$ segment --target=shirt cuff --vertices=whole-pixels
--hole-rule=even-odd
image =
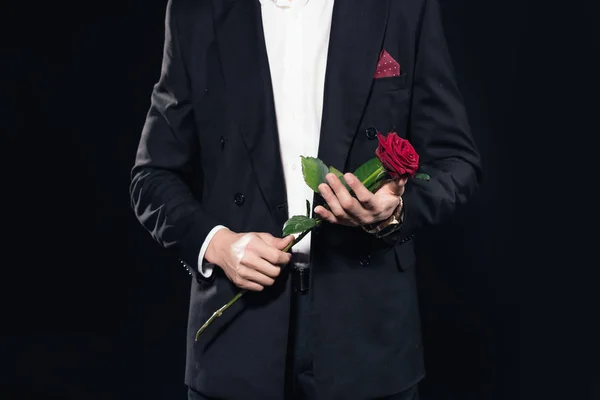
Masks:
[[[227,229],[226,227],[221,225],[217,225],[209,232],[204,241],[202,245],[199,253],[198,262],[198,269],[200,273],[206,278],[210,278],[213,272],[214,265],[209,263],[204,263],[204,256],[211,241],[214,236],[219,230],[223,229]]]

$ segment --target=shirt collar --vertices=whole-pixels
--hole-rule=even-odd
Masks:
[[[309,1],[307,0],[260,0],[261,5],[263,6],[267,3],[271,3],[275,5],[276,7],[281,8],[289,9],[290,8],[301,7],[305,5]]]

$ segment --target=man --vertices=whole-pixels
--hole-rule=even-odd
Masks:
[[[299,398],[328,400],[417,399],[417,385],[424,375],[415,278],[414,233],[426,226],[439,223],[476,190],[480,174],[479,156],[472,139],[445,42],[437,0],[247,0],[170,0],[167,7],[165,48],[161,77],[156,85],[132,173],[131,193],[133,209],[143,225],[161,245],[173,252],[193,276],[189,317],[186,377],[190,399],[275,400]],[[294,247],[291,255],[282,251],[293,237],[281,238],[283,223],[292,215],[305,214],[305,200],[314,198],[302,179],[300,156],[314,156],[342,171],[351,171],[376,154],[377,133],[394,132],[411,141],[421,158],[422,170],[432,176],[430,181],[400,179],[388,182],[372,196],[350,175],[345,176],[357,195],[354,199],[333,175],[322,186],[311,207],[326,223]],[[244,288],[247,293],[195,340],[195,332],[213,313]]]

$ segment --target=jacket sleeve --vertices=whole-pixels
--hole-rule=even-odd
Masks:
[[[420,156],[421,171],[430,175],[432,180],[409,179],[403,196],[404,204],[404,213],[402,227],[392,235],[395,244],[401,244],[411,239],[415,232],[426,226],[440,223],[453,213],[457,207],[467,201],[480,184],[481,174],[480,156],[471,134],[466,111],[455,77],[443,30],[438,0],[425,0],[418,37],[408,138]]]
[[[211,281],[198,273],[198,258],[201,246],[209,232],[219,223],[213,220],[193,194],[190,184],[189,176],[202,177],[194,168],[199,168],[199,146],[193,113],[191,87],[182,52],[178,24],[188,10],[181,8],[186,5],[178,0],[169,0],[166,11],[164,52],[160,77],[151,94],[151,104],[146,118],[131,175],[130,194],[132,207],[138,220],[159,244],[173,253],[197,280],[204,285]],[[208,34],[201,40],[204,48],[197,48],[199,58],[205,56],[210,38],[211,27],[202,30]],[[200,79],[205,79],[206,71],[195,71]],[[206,15],[206,24],[210,24],[210,15]],[[195,186],[203,182],[193,182]]]

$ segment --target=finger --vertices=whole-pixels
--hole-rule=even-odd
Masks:
[[[248,264],[248,266],[242,265],[239,267],[237,272],[240,277],[241,278],[251,282],[257,283],[262,286],[270,286],[274,283],[276,277],[272,277],[262,273],[256,268],[262,268],[255,265]],[[265,260],[254,259],[255,264]]]
[[[277,267],[287,265],[291,260],[292,254],[288,252],[283,252],[279,250],[274,247],[270,247],[269,249],[265,249],[265,252],[258,255],[269,263]]]
[[[337,196],[329,186],[325,184],[321,184],[319,187],[320,192],[330,209],[329,211],[334,215],[338,223],[354,225],[358,225],[359,223],[355,218],[347,213],[342,206],[339,201]]]
[[[253,249],[254,252],[258,254],[261,258],[265,259],[272,264],[278,266],[282,266],[288,264],[292,257],[291,253],[281,251],[291,243],[294,239],[294,235],[289,235],[284,238],[278,238],[268,233],[262,232],[264,233],[258,233],[258,235],[266,245],[266,248],[257,243]]]
[[[400,181],[392,180],[388,180],[383,183],[379,189],[375,194],[384,193],[389,193],[397,196],[401,196],[404,192],[405,188],[404,184]]]
[[[336,224],[340,223],[333,213],[322,206],[317,206],[314,211],[320,218],[321,219],[326,221],[330,223]]]
[[[342,208],[347,212],[354,214],[362,210],[362,207],[358,201],[350,194],[346,188],[341,182],[338,177],[331,173],[326,176],[326,178],[338,201]]]
[[[330,210],[329,211],[334,215],[339,218],[345,215],[344,211],[332,189],[326,184],[320,184],[318,188],[321,195],[326,202]]]
[[[356,196],[358,200],[363,206],[365,208],[369,209],[373,207],[372,201],[373,199],[373,195],[356,176],[350,173],[346,173],[344,176],[345,181],[346,181]]]
[[[240,272],[240,276],[244,279],[250,282],[258,284],[262,286],[269,286],[274,285],[275,279],[261,273],[256,270],[249,268],[244,268],[242,276],[242,272]]]
[[[287,259],[288,255],[263,242],[263,245],[258,245],[241,260],[240,264],[247,267],[254,269],[270,277],[277,277],[280,273],[280,266],[275,265],[279,259],[279,255],[283,255]],[[291,257],[290,253],[289,257]]]
[[[276,266],[280,264],[280,265],[284,265],[288,263],[292,257],[291,253],[285,253],[275,247],[271,244],[263,241],[262,243],[257,243],[253,250],[256,255],[262,259],[267,261],[271,264]],[[276,243],[277,238],[273,237],[272,243]]]
[[[264,286],[262,286],[259,284],[249,281],[244,281],[244,284],[240,286],[237,286],[241,289],[245,289],[251,291],[255,291],[259,292],[264,290]]]
[[[252,291],[261,291],[265,288],[263,286],[259,284],[245,279],[240,277],[241,276],[236,276],[232,281],[236,286],[242,289],[244,289]]]
[[[295,238],[293,235],[289,235],[283,238],[278,238],[274,237],[272,243],[273,246],[279,250],[283,250],[293,242]]]
[[[391,186],[392,187],[395,194],[402,195],[404,191],[405,187],[406,182],[407,184],[408,177],[409,176],[405,175],[398,178],[396,179],[391,181],[395,185]]]
[[[279,238],[274,236],[269,233],[263,232],[257,233],[261,239],[262,239],[268,244],[280,250],[284,249],[295,239],[293,235],[289,235],[283,238]]]
[[[391,180],[387,182],[381,187],[384,187],[389,191],[394,194],[399,195],[404,187],[399,184],[399,182],[394,180]]]
[[[321,219],[333,224],[337,224],[347,226],[356,226],[360,223],[351,221],[352,220],[343,219],[336,217],[331,211],[326,208],[322,206],[318,206],[315,208],[315,212]]]
[[[360,225],[371,223],[376,216],[380,212],[373,202],[368,209],[356,198],[350,195],[347,189],[341,183],[334,185],[334,189],[337,189],[336,194],[342,207],[343,207],[346,213],[351,217],[353,221]],[[345,178],[349,178],[350,180],[364,199],[368,200],[372,198],[372,195],[366,187],[355,177],[351,174],[346,174]]]

